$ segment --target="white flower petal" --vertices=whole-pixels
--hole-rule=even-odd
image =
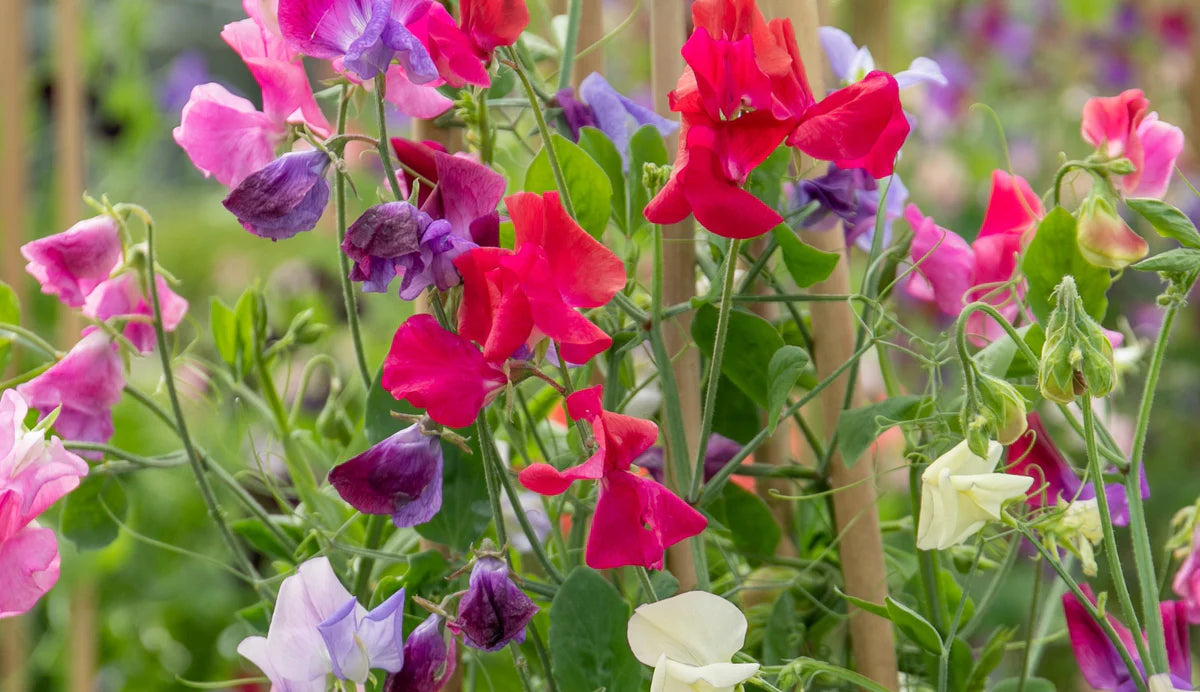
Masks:
[[[636,658],[645,665],[656,665],[663,654],[672,660],[697,666],[727,662],[743,645],[747,627],[746,618],[735,605],[716,595],[701,591],[691,591],[658,602],[640,605],[630,619],[627,628],[628,641]]]
[[[921,83],[931,83],[946,86],[948,81],[937,62],[927,57],[917,57],[911,63],[908,69],[895,74],[899,89],[903,89]]]

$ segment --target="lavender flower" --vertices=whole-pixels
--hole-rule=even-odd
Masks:
[[[409,527],[428,522],[440,510],[442,499],[442,482],[443,460],[441,443],[438,437],[423,435],[417,423],[382,441],[355,457],[333,468],[329,475],[330,482],[344,500],[356,509],[366,514],[391,515],[396,527]]]
[[[714,432],[709,438],[708,445],[706,449],[704,469],[705,481],[710,479],[741,451],[742,444]],[[651,447],[634,459],[632,463],[648,471],[655,480],[660,483],[664,483],[664,451],[662,447]]]
[[[467,591],[460,600],[457,615],[454,621],[448,625],[453,632],[461,634],[465,645],[484,651],[497,651],[514,641],[521,644],[525,638],[525,628],[539,608],[510,580],[508,567],[504,560],[493,555],[485,555],[478,558],[472,570]]]
[[[429,8],[429,0],[281,0],[278,12],[279,24],[283,37],[302,54],[323,59],[343,58],[345,67],[363,80],[368,80],[385,71],[396,57],[411,81],[416,84],[424,84],[438,77],[437,69],[425,46],[406,26],[420,19]]]
[[[599,73],[592,73],[581,82],[578,90],[579,100],[573,98],[569,89],[561,91],[556,95],[574,139],[578,140],[580,128],[587,126],[597,127],[612,141],[622,158],[624,167],[628,169],[629,139],[641,126],[652,125],[665,137],[671,134],[679,127],[678,123],[663,118],[651,109],[638,104],[618,92]]]
[[[831,163],[828,172],[819,178],[800,180],[785,187],[790,211],[794,213],[814,202],[818,203],[816,209],[799,222],[800,227],[828,231],[840,220],[844,225],[846,243],[856,243],[863,249],[870,249],[877,217],[881,186],[862,169],[843,170]],[[893,221],[901,216],[909,192],[897,175],[892,175],[884,211],[883,242],[885,246],[891,241]]]
[[[223,201],[224,206],[237,217],[238,221],[252,234],[275,240],[291,238],[298,233],[314,228],[328,203],[330,188],[324,174],[330,163],[328,155],[320,150],[287,153],[242,180]]]

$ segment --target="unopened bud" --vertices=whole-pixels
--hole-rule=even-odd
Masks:
[[[1081,253],[1088,262],[1097,266],[1118,270],[1145,257],[1148,253],[1148,244],[1121,219],[1110,200],[1103,195],[1093,194],[1084,202],[1079,211],[1077,241]]]
[[[996,441],[1003,445],[1012,444],[1024,433],[1027,427],[1025,399],[1015,387],[1006,381],[980,372],[976,384],[983,407],[982,415],[989,419]]]
[[[1044,398],[1061,403],[1071,403],[1077,395],[1089,392],[1092,397],[1103,397],[1112,390],[1116,382],[1112,345],[1099,326],[1086,312],[1072,276],[1066,275],[1053,294],[1056,304],[1048,322],[1039,371],[1038,386]]]

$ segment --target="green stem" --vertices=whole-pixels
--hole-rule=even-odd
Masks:
[[[490,461],[490,452],[483,440],[490,440],[490,429],[486,421],[486,413],[482,413],[476,422],[476,433],[480,442],[480,452],[483,459],[484,472],[490,504],[493,522],[495,525],[497,537],[501,549],[508,553],[507,535],[504,523],[498,485],[500,481],[495,477],[499,471]]]
[[[61,354],[51,344],[35,333],[18,325],[12,324],[0,324],[0,333],[9,333],[28,345],[33,347],[42,352],[49,357],[57,359]]]
[[[566,34],[563,47],[558,79],[558,90],[569,88],[571,81],[572,70],[577,44],[582,10],[583,0],[569,0],[568,6]]]
[[[545,681],[546,679],[547,692],[557,692],[557,688],[553,675],[551,661],[548,651],[537,627],[532,619],[527,626],[527,631],[543,670]]]
[[[663,229],[659,224],[653,224],[654,258],[651,281],[651,307],[649,335],[652,353],[660,380],[663,399],[662,415],[666,430],[667,451],[674,470],[676,490],[691,487],[691,472],[687,451],[688,447],[677,383],[663,332],[662,304],[663,300],[663,270],[664,252]]]
[[[375,99],[378,130],[378,151],[385,174],[394,197],[399,202],[403,197],[392,161],[390,149],[390,141],[387,134],[386,123],[385,103],[386,83],[384,73],[375,75],[374,82],[374,95]],[[344,123],[340,124],[344,127]]]
[[[515,52],[510,49],[510,53],[513,69],[521,81],[525,90],[539,129],[539,133],[543,141],[543,147],[546,152],[563,208],[572,218],[576,218],[574,207],[561,165],[553,143],[552,133],[549,129],[532,84]]]
[[[353,593],[360,602],[365,601],[370,595],[368,591],[370,577],[374,567],[375,561],[374,557],[365,555],[360,558],[356,574]],[[366,534],[363,547],[371,552],[377,549],[381,541],[388,517],[384,515],[371,515],[367,517]]]
[[[705,459],[715,411],[725,347],[728,335],[734,282],[741,239],[731,239],[726,255],[724,279],[712,352],[709,362],[705,399],[691,480],[691,487],[688,497],[694,500],[698,498],[704,481]]]
[[[349,259],[340,247],[345,241],[347,226],[346,201],[346,174],[343,169],[344,158],[335,169],[335,209],[338,237],[337,257],[339,261],[340,279],[345,309],[359,371],[366,389],[370,390],[372,381],[370,371],[366,362],[353,287],[349,277],[350,272]],[[343,83],[337,121],[337,135],[343,135],[346,125],[349,96],[349,86]],[[381,139],[380,154],[386,162],[385,171],[390,164],[390,157],[387,151],[387,143]],[[380,132],[383,137],[383,125],[382,100],[380,100]],[[390,179],[395,186],[395,176],[393,171],[388,174]],[[399,198],[398,186],[393,189]],[[379,80],[377,80],[377,91],[379,88]]]
[[[647,569],[642,566],[635,566],[635,572],[636,572],[642,587],[645,591],[647,596],[647,602],[656,602],[659,600],[653,586]]]
[[[1041,565],[1034,562],[1034,582],[1032,595],[1030,599],[1027,628],[1027,638],[1030,642],[1034,639],[1043,569]],[[1024,648],[1019,677],[1017,692],[1023,692],[1031,670],[1030,662],[1032,647],[1027,644]]]

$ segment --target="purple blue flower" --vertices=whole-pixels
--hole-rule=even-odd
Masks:
[[[436,614],[431,614],[410,633],[404,645],[404,666],[400,671],[389,675],[384,683],[383,692],[436,692],[441,689],[453,674],[455,669],[455,640],[444,632],[444,619]]]
[[[391,515],[396,527],[409,527],[431,520],[441,508],[443,460],[440,438],[422,433],[417,423],[378,443],[352,459],[334,467],[329,474],[329,481],[347,503],[365,514]]]
[[[581,82],[578,89],[579,99],[574,98],[569,89],[558,91],[557,98],[574,139],[578,139],[581,128],[586,126],[597,127],[612,141],[622,158],[624,166],[628,167],[630,137],[641,127],[652,124],[664,138],[670,135],[679,127],[679,123],[664,118],[651,109],[637,103],[618,92],[598,73],[592,73]]]
[[[244,228],[253,234],[274,240],[286,239],[315,227],[328,202],[330,190],[324,175],[331,161],[325,152],[313,150],[287,153],[242,180],[223,201],[224,206],[235,215]]]
[[[819,230],[831,230],[839,221],[843,223],[846,243],[855,243],[864,249],[869,249],[873,238],[882,187],[863,169],[844,170],[831,163],[826,174],[817,178],[800,180],[785,186],[789,209],[793,214],[816,201],[816,208],[796,224],[800,227]],[[893,175],[888,189],[884,212],[883,239],[884,246],[891,242],[893,221],[902,215],[909,193],[898,176]]]
[[[512,642],[522,643],[525,638],[525,628],[539,608],[511,581],[507,564],[502,558],[485,554],[478,558],[472,570],[467,591],[460,600],[456,619],[448,625],[452,631],[461,634],[465,645],[484,651],[498,651]]]
[[[385,71],[394,59],[398,59],[410,81],[417,84],[427,83],[438,77],[437,69],[426,48],[406,26],[422,17],[429,10],[430,0],[280,0],[278,12],[280,30],[286,40],[299,52],[313,57],[332,60],[341,57],[346,68],[365,81]]]

